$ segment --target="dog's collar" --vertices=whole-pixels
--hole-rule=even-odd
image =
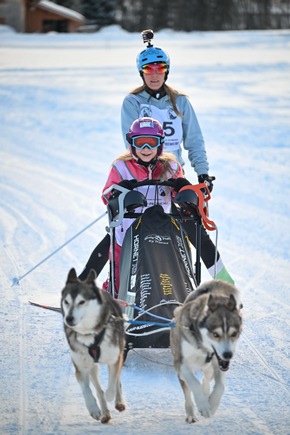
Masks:
[[[88,347],[88,351],[90,355],[94,360],[94,362],[98,362],[98,361],[100,357],[100,344],[102,341],[104,337],[106,329],[106,325],[101,331],[100,333],[95,335],[94,343]]]

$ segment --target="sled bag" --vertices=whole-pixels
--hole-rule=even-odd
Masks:
[[[119,298],[155,315],[171,320],[173,316],[174,309],[185,300],[186,296],[194,289],[191,255],[188,239],[184,230],[177,221],[165,213],[159,204],[145,210],[144,214],[133,222],[126,233],[122,248],[120,264],[120,281]],[[164,329],[161,325],[144,324],[140,325],[132,324],[126,329],[127,337],[127,343],[131,343],[132,347],[146,348],[153,347],[161,348],[169,346],[169,329]],[[130,307],[124,310],[129,319],[134,319],[138,321],[165,323],[170,323]]]

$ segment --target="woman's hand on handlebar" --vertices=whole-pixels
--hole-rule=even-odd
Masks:
[[[180,177],[175,179],[172,178],[167,181],[173,181],[173,189],[177,192],[179,192],[180,189],[184,187],[192,184],[186,178]]]

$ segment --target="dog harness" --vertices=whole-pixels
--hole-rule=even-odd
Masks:
[[[104,327],[99,334],[95,335],[94,343],[88,347],[88,351],[90,355],[94,360],[95,363],[97,363],[100,357],[101,350],[100,349],[100,344],[102,341],[104,337],[106,329],[106,327]]]
[[[93,344],[88,347],[88,350],[89,354],[93,359],[96,364],[99,360],[101,352],[100,345],[105,335],[106,329],[108,325],[108,323],[115,321],[121,321],[121,318],[111,315],[107,320],[103,328],[99,333],[95,335],[94,342]]]

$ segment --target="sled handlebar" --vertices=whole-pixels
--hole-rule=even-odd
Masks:
[[[145,180],[141,181],[138,181],[134,182],[134,187],[139,187],[149,185],[158,185],[163,186],[174,187],[175,184],[174,181],[164,180],[165,181],[159,180]]]
[[[134,186],[134,189],[139,187],[149,185],[147,186],[153,185],[157,186],[158,185],[163,186],[174,187],[175,184],[174,181],[170,181],[166,180],[163,181],[159,180],[151,180],[147,179],[142,181],[138,181],[133,179],[134,180],[130,180]],[[103,196],[106,196],[109,192],[110,194],[113,190],[117,190],[121,192],[129,191],[131,189],[129,189],[122,187],[118,184],[114,184],[111,186],[103,192]]]
[[[208,218],[208,210],[206,204],[211,197],[210,192],[206,183],[200,183],[196,185],[191,185],[185,186],[180,189],[180,192],[187,190],[195,191],[194,192],[198,199],[197,205],[197,209],[204,225],[207,229],[211,231],[216,230],[216,224]],[[149,180],[148,179],[141,181],[137,181],[130,180],[134,186],[133,189],[143,186],[167,186],[173,188],[175,185],[175,181],[163,180],[165,181],[157,180]],[[111,192],[115,189],[120,191],[120,196],[118,199],[120,207],[118,210],[123,217],[124,211],[124,206],[123,201],[126,195],[131,190],[117,184],[114,184],[105,191],[103,193],[104,196]]]
[[[198,199],[198,205],[197,207],[201,218],[204,225],[207,229],[211,231],[216,230],[216,225],[213,221],[208,218],[208,211],[205,203],[208,202],[211,197],[209,189],[206,183],[200,183],[196,185],[191,185],[185,186],[180,189],[180,193],[181,192],[188,189],[192,191],[197,195]],[[164,181],[158,180],[146,180],[142,181],[138,181],[133,184],[137,187],[147,185],[158,185],[165,186],[174,187],[175,183],[173,179],[173,181],[166,180]]]

